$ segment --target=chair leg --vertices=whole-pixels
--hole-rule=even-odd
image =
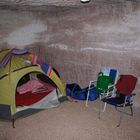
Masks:
[[[126,97],[125,99],[125,103],[123,105],[122,111],[118,110],[120,113],[120,114],[119,122],[117,126],[118,128],[121,124],[123,115],[125,109]]]
[[[118,128],[121,124],[123,115],[122,112],[120,115],[119,122],[117,126]]]
[[[88,92],[86,102],[86,107],[88,107],[88,103],[89,95],[89,89]]]
[[[108,103],[104,103],[103,111],[101,112],[105,112],[107,104]]]
[[[100,99],[100,103],[98,115],[98,119],[100,119],[101,112],[102,106],[102,101]]]
[[[132,117],[133,115],[133,110],[132,105],[130,105],[131,115]]]
[[[125,112],[124,113],[124,108],[123,106],[123,111],[118,110],[121,114],[119,120],[119,122],[117,126],[118,128],[120,126],[122,121],[123,115],[124,114],[130,115],[133,116],[133,109],[131,104],[130,106],[131,114],[129,114]],[[116,108],[117,108],[117,107],[116,106]]]
[[[88,90],[86,102],[86,107],[88,107],[88,102],[90,91],[91,85],[91,81],[88,88]]]

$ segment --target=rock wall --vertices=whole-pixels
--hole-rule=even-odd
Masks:
[[[120,74],[132,74],[138,77],[138,83],[135,90],[137,94],[137,97],[135,101],[135,107],[140,107],[140,40],[139,42],[140,30],[139,26],[140,20],[140,4],[136,2],[128,2],[120,3],[109,4],[103,3],[97,3],[83,7],[53,7],[45,12],[44,8],[43,11],[31,10],[22,10],[0,9],[0,49],[12,47],[24,48],[34,52],[58,70],[64,82],[68,83],[77,82],[83,87],[87,86],[90,80],[96,80],[97,75],[101,67],[106,66],[113,67],[118,69]]]

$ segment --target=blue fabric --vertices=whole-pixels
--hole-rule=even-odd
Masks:
[[[77,83],[73,83],[71,84],[67,84],[66,88],[66,92],[67,96],[70,96],[75,99],[82,100],[86,100],[87,94],[87,88],[81,89],[81,88]]]
[[[117,71],[118,70],[112,69],[111,68],[109,75],[113,80],[113,84],[115,80],[116,79]]]
[[[107,103],[115,106],[123,104],[125,100],[125,97],[118,97],[114,98],[104,99],[102,100]]]
[[[49,66],[48,64],[44,63],[41,65],[42,70],[46,73],[48,72]]]
[[[75,99],[82,100],[86,100],[87,99],[88,87],[82,89],[77,83],[73,83],[71,84],[67,84],[66,87],[66,95],[69,96],[70,96]],[[99,93],[97,92],[96,88],[92,88],[94,89],[90,89],[89,98],[90,101],[94,101],[95,100],[99,97]]]
[[[89,94],[89,100],[92,101],[97,100],[95,99],[99,98],[99,94],[100,94],[96,88],[95,86],[94,88],[90,89]]]

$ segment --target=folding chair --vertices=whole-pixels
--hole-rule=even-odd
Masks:
[[[119,127],[122,121],[123,114],[125,114],[133,116],[133,107],[132,109],[134,97],[137,94],[132,93],[135,88],[137,80],[137,78],[135,76],[131,75],[121,75],[119,80],[118,80],[116,85],[115,86],[117,91],[116,92],[118,96],[110,98],[106,97],[102,99],[101,98],[101,102],[104,101],[102,102],[115,106],[116,110],[120,112],[120,116],[118,125],[116,126]],[[131,113],[130,111],[130,113],[126,112],[125,109],[128,105],[130,108]],[[101,104],[100,102],[99,116],[99,120],[100,118],[101,108]],[[121,107],[122,107],[122,109],[117,109]]]
[[[116,83],[118,76],[118,71],[116,69],[107,67],[103,67],[99,73],[98,76],[97,81],[90,81],[88,88],[88,90],[86,102],[86,106],[88,106],[88,102],[91,91],[92,89],[96,94],[97,92],[100,96],[100,99],[104,98],[102,97],[110,96],[110,97],[115,93],[114,91],[114,87]],[[105,103],[104,109],[105,111],[106,105]]]

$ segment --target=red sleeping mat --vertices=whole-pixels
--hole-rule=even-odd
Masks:
[[[16,96],[16,106],[29,106],[41,100],[42,99],[54,90],[55,88],[50,85],[51,84],[46,84],[45,82],[44,86],[40,87],[41,88],[37,88],[35,89],[34,87],[33,91],[28,90],[27,89],[25,93],[21,93],[17,91]]]
[[[19,94],[17,91],[16,96],[16,106],[29,106],[39,101],[49,94],[51,92],[49,91],[48,93],[48,91],[41,93],[32,93],[31,91],[23,94]]]
[[[18,87],[17,86],[16,101],[16,106],[29,106],[35,103],[36,103],[42,99],[54,90],[54,87],[51,85],[47,83],[45,83],[41,81],[38,79],[33,79],[35,80],[31,80],[24,84]]]

